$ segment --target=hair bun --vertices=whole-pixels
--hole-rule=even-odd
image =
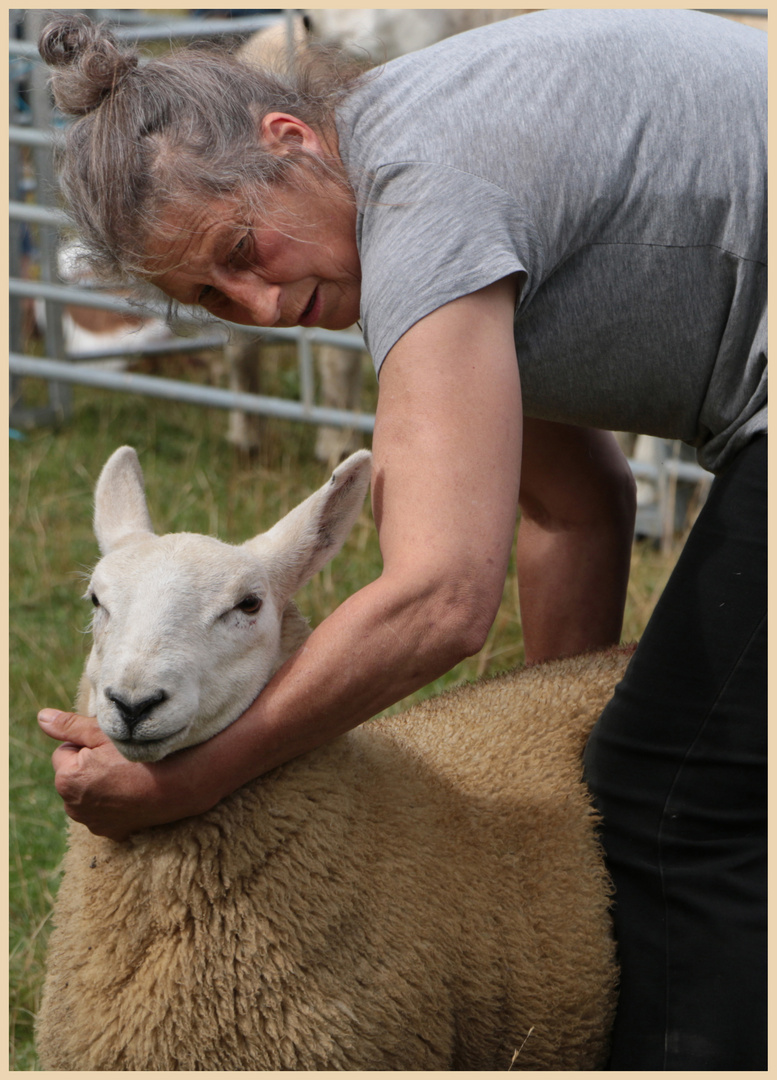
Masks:
[[[68,14],[56,16],[44,26],[39,39],[38,48],[41,56],[47,64],[57,69],[52,76],[51,84],[56,104],[62,112],[72,115],[83,115],[97,108],[125,76],[138,66],[139,58],[137,53],[120,49],[114,37],[106,27],[94,24],[86,16]]]

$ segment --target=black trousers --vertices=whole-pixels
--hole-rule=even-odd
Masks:
[[[766,1070],[766,747],[767,677],[766,436],[753,440],[716,480],[620,686],[595,727],[585,752],[586,777],[603,818],[601,836],[615,888],[614,915],[622,981],[609,1068],[627,1070]]]

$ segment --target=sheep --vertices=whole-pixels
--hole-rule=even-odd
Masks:
[[[363,350],[320,343],[313,348],[320,384],[320,399],[323,407],[356,412],[360,409]],[[257,394],[261,392],[262,353],[266,346],[262,339],[233,328],[223,351],[223,362],[228,374],[229,388],[237,392]],[[332,466],[359,448],[361,440],[359,434],[351,428],[319,425],[313,454],[316,459]],[[264,420],[262,416],[239,409],[230,409],[226,438],[235,448],[247,454],[255,454],[262,445]]]
[[[126,357],[111,357],[112,348],[141,350],[165,344],[172,340],[174,335],[162,319],[146,315],[121,313],[85,306],[67,305],[62,310],[62,331],[65,350],[68,355],[86,354],[91,367],[123,371],[127,365]],[[59,277],[67,284],[89,288],[97,284],[85,261],[83,247],[78,241],[69,240],[62,242],[57,251],[57,269]],[[34,332],[43,333],[46,328],[46,303],[36,298],[33,303]],[[116,296],[123,296],[126,291],[116,286],[110,290]],[[89,360],[89,353],[95,354],[96,359]]]
[[[243,57],[260,64],[273,63],[274,59],[289,43],[289,29],[293,45],[300,46],[311,42],[331,45],[343,49],[355,58],[373,64],[385,63],[402,55],[427,47],[455,34],[523,14],[535,9],[354,9],[313,8],[294,13],[290,28],[285,20],[270,28],[253,33],[241,47]]]
[[[43,1070],[417,1070],[592,1069],[605,1061],[616,996],[617,969],[609,915],[610,888],[596,834],[596,817],[580,775],[583,741],[629,662],[630,649],[612,649],[530,667],[451,690],[392,717],[376,719],[256,779],[199,817],[143,831],[121,842],[98,837],[72,822],[50,942],[47,977],[36,1029],[40,1066]],[[137,455],[126,446],[110,457],[95,488],[95,531],[102,554],[87,590],[98,604],[80,702],[128,757],[150,761],[209,736],[235,718],[309,631],[291,595],[340,548],[359,510],[368,481],[370,454],[360,450],[337,469],[328,483],[269,530],[239,547],[187,533],[157,536],[152,532]]]

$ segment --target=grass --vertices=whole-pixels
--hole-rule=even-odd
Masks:
[[[214,534],[237,543],[270,525],[326,479],[326,469],[313,460],[314,428],[268,420],[263,449],[255,462],[242,458],[223,440],[227,420],[224,412],[74,387],[74,414],[59,430],[37,430],[10,444],[10,797],[10,886],[11,1070],[34,1070],[37,1066],[33,1044],[33,1024],[43,978],[45,950],[67,823],[53,785],[50,757],[54,744],[39,732],[35,717],[42,706],[70,706],[89,644],[85,631],[90,612],[82,597],[85,575],[97,555],[90,522],[93,486],[102,465],[114,448],[128,442],[137,448],[145,471],[150,511],[158,531],[190,530]],[[299,594],[300,607],[316,624],[348,595],[380,573],[381,561],[369,507],[365,508],[342,553]],[[484,649],[415,697],[425,696],[449,684],[513,666],[523,660],[515,571],[510,568],[499,613]],[[634,548],[624,639],[637,639],[675,561],[645,543]],[[295,370],[280,355],[267,372],[264,393],[293,393]],[[170,360],[161,373],[174,377],[183,360]],[[40,384],[31,383],[24,388],[30,401],[40,392]]]

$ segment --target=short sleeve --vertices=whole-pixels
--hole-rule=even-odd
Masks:
[[[437,164],[412,162],[390,164],[379,169],[371,184],[362,186],[357,231],[362,271],[361,319],[364,336],[377,372],[392,346],[412,325],[438,307],[486,286],[507,275],[522,271],[528,275],[521,296],[521,308],[542,278],[542,255],[537,237],[523,217],[513,197],[493,183],[459,169]]]

